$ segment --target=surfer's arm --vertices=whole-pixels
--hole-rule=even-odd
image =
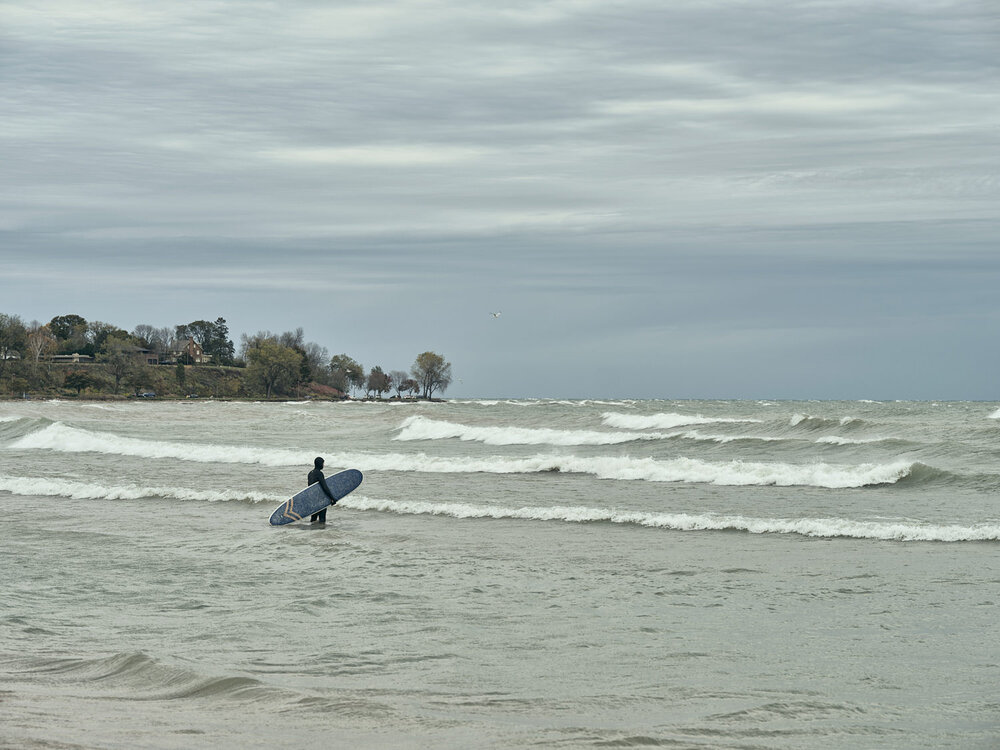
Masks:
[[[336,504],[337,501],[334,497],[332,493],[329,489],[324,478],[319,478],[319,483],[323,491],[329,499],[331,505]]]

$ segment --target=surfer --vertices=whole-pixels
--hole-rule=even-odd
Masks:
[[[330,501],[331,505],[336,504],[336,500],[333,496],[326,483],[322,469],[324,465],[324,460],[321,456],[314,459],[314,469],[308,473],[308,485],[312,485],[318,482]],[[324,508],[318,512],[311,515],[310,523],[325,523],[326,519],[327,508]]]

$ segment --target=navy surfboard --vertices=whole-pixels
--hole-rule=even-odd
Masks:
[[[270,525],[283,525],[307,518],[325,508],[331,504],[318,482],[299,492],[276,509],[270,517]],[[362,484],[363,474],[355,469],[349,469],[325,478],[327,486],[335,499],[340,500]]]

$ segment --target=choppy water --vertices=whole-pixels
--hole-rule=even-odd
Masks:
[[[0,748],[373,747],[992,748],[1000,746],[1000,407],[978,403],[536,401],[425,404],[0,402]],[[332,510],[327,527],[268,527],[269,512],[304,483],[314,455],[325,456],[328,470],[361,468],[366,483]]]

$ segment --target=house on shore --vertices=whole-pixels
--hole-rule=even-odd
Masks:
[[[143,364],[152,365],[158,365],[160,361],[157,353],[147,348],[136,346],[128,346],[123,350],[132,355],[136,361]]]
[[[92,363],[95,361],[93,356],[77,353],[73,353],[71,354],[56,354],[51,356],[49,360],[54,363],[66,363],[73,364]]]
[[[179,362],[186,364],[207,364],[212,362],[212,356],[205,354],[201,345],[191,339],[178,340],[172,347],[168,357],[162,361],[166,364],[175,364]]]

